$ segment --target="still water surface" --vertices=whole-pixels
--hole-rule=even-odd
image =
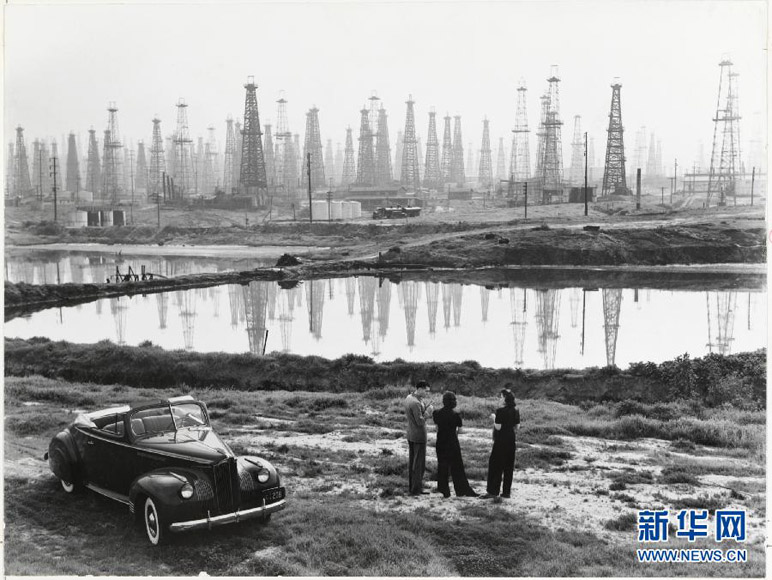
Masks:
[[[133,346],[148,340],[167,349],[184,349],[202,352],[258,353],[277,351],[334,358],[350,353],[370,356],[376,360],[443,361],[475,360],[485,366],[547,369],[598,366],[613,363],[623,368],[633,361],[663,361],[687,352],[694,357],[711,352],[730,353],[754,350],[766,345],[766,293],[759,291],[683,291],[616,289],[584,290],[580,287],[559,289],[487,288],[471,285],[407,281],[397,283],[370,277],[307,281],[292,289],[281,289],[276,282],[252,282],[248,286],[230,285],[152,295],[105,299],[79,306],[46,310],[5,323],[5,336],[27,338],[38,336],[89,344],[104,339]]]

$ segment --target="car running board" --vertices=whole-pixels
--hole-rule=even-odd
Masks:
[[[94,484],[88,483],[84,485],[85,487],[95,492],[108,498],[119,502],[129,506],[131,505],[128,496],[111,491],[103,488]]]

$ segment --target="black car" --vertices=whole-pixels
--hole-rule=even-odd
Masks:
[[[285,492],[276,469],[267,460],[251,456],[237,457],[211,428],[206,406],[188,395],[145,404],[100,410],[78,416],[73,423],[54,437],[45,456],[53,473],[58,477],[64,490],[72,493],[84,487],[127,505],[132,513],[143,522],[149,541],[155,545],[163,541],[168,533],[205,528],[255,518],[269,519],[271,514],[285,508]]]

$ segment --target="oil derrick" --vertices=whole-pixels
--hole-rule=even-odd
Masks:
[[[416,139],[414,110],[413,105],[412,95],[410,95],[407,103],[406,119],[403,140],[403,146],[400,183],[410,191],[416,191],[420,186],[419,164]]]
[[[536,320],[538,336],[538,352],[542,354],[546,371],[554,369],[559,327],[560,291],[555,289],[543,290],[541,289],[537,291],[537,307]]]
[[[622,298],[622,289],[607,289],[603,288],[603,301],[604,323],[606,355],[607,366],[615,366],[615,357],[618,334],[620,310]]]
[[[233,169],[232,186],[236,192],[238,192],[240,173],[243,138],[240,121],[237,119],[234,125],[235,131],[235,149],[233,157]]]
[[[542,179],[542,175],[544,170],[544,160],[546,136],[546,130],[545,125],[549,111],[549,96],[545,94],[540,97],[540,122],[537,134],[537,161],[536,174],[537,178]]]
[[[734,321],[736,309],[736,291],[717,291],[715,292],[706,292],[708,324],[708,344],[709,352],[716,352],[722,355],[727,355],[731,353],[731,344],[733,340]]]
[[[164,292],[156,293],[156,298],[158,315],[159,325],[159,329],[167,329],[168,305],[168,293]]]
[[[136,189],[145,192],[147,191],[148,183],[148,171],[144,143],[141,139],[138,143],[136,167],[136,172],[135,185]]]
[[[526,288],[521,289],[509,287],[510,296],[511,322],[513,333],[515,357],[514,362],[517,367],[522,367],[524,360],[524,352],[526,329],[527,320],[526,319]]]
[[[450,284],[444,283],[441,288],[442,297],[443,313],[444,327],[446,330],[450,328],[453,307],[452,298],[452,294]]]
[[[462,302],[464,286],[459,283],[451,284],[451,292],[453,315],[453,321],[455,328],[460,326],[462,310]]]
[[[18,197],[25,197],[29,196],[32,190],[26,148],[23,135],[23,127],[16,127],[16,141],[14,165],[14,195]]]
[[[453,150],[451,132],[451,118],[447,113],[444,120],[443,140],[440,167],[441,178],[443,185],[452,182],[452,174]]]
[[[114,103],[110,103],[108,107],[109,116],[108,123],[108,128],[105,132],[105,138],[103,160],[103,178],[105,190],[103,194],[104,199],[111,200],[114,204],[119,199],[123,189],[123,180],[121,152],[122,148],[118,123],[117,112],[118,110]]]
[[[416,318],[418,306],[418,302],[420,298],[420,286],[418,282],[414,281],[404,281],[399,286],[404,306],[404,311],[406,324],[407,344],[411,351],[415,344],[415,334]]]
[[[259,356],[263,355],[266,347],[266,310],[267,300],[266,285],[271,282],[264,282],[252,281],[248,285],[243,287],[243,294],[246,322],[246,327],[250,352]]]
[[[323,308],[324,308],[325,296],[324,280],[313,280],[306,283],[306,301],[308,309],[309,319],[309,331],[316,340],[320,340],[322,336]]]
[[[544,203],[563,202],[563,169],[561,131],[562,122],[560,118],[559,95],[559,84],[560,80],[557,76],[557,66],[552,66],[552,76],[548,79],[549,87],[549,104],[544,123],[544,158],[540,177],[542,186],[542,198]]]
[[[397,140],[395,149],[394,170],[394,175],[401,175],[402,162],[403,148],[403,140],[404,136],[402,130],[398,130]]]
[[[735,196],[738,165],[740,157],[740,137],[738,95],[735,78],[739,75],[732,72],[733,63],[726,58],[720,62],[720,77],[716,113],[714,119],[714,130],[707,198],[708,207],[714,196],[718,196],[718,206],[725,206],[727,196]]]
[[[347,301],[348,315],[353,318],[354,312],[356,293],[356,280],[352,277],[346,277],[345,280],[345,292]]]
[[[233,119],[230,114],[226,119],[226,142],[224,156],[223,179],[223,189],[226,194],[232,194],[234,185],[234,157],[236,146],[236,142],[233,124]],[[273,155],[271,155],[271,165],[269,169],[268,157],[266,154],[266,162],[267,178],[270,184],[273,179]],[[270,139],[270,125],[266,125],[266,144]]]
[[[611,108],[609,116],[609,123],[604,173],[602,189],[602,195],[620,194],[624,195],[629,192],[626,185],[625,160],[624,150],[623,129],[621,114],[621,84],[617,83],[612,86],[612,93]]]
[[[461,125],[461,117],[457,115],[454,118],[454,125],[453,142],[451,155],[450,174],[450,182],[455,184],[459,187],[463,187],[466,181],[464,167],[463,147]]]
[[[342,185],[342,180],[344,161],[344,151],[342,146],[340,142],[337,142],[334,164],[335,171],[334,175],[335,185]],[[353,143],[352,146],[352,156],[351,158],[353,163]]]
[[[297,161],[291,133],[289,128],[287,112],[287,100],[282,97],[277,101],[278,105],[278,112],[277,131],[275,135],[277,145],[276,149],[277,153],[275,161],[276,165],[277,179],[277,184],[282,185],[287,193],[288,199],[293,199],[297,188]]]
[[[231,317],[231,325],[235,330],[239,323],[245,320],[244,296],[242,291],[242,287],[231,283],[228,287],[229,302]]]
[[[486,117],[483,122],[483,129],[482,144],[480,152],[480,158],[477,182],[484,187],[490,187],[493,181],[492,168],[492,156],[490,143],[489,122]]]
[[[196,309],[197,309],[196,300],[196,293],[189,290],[187,291],[179,291],[175,293],[175,299],[182,327],[184,346],[186,350],[192,350],[194,346]]]
[[[263,147],[266,171],[266,181],[269,187],[275,186],[277,182],[276,174],[275,153],[275,148],[272,133],[272,125],[269,123],[264,125],[264,143]]]
[[[353,144],[352,130],[349,126],[346,131],[346,138],[344,159],[342,167],[341,182],[341,186],[346,187],[352,184],[356,181],[357,175]]]
[[[122,345],[126,344],[125,337],[127,322],[127,311],[128,307],[127,303],[128,297],[118,297],[110,300],[111,312],[114,318],[116,330],[116,340],[117,344]]]
[[[205,192],[210,194],[216,191],[220,184],[218,177],[218,151],[214,125],[207,128],[208,138],[205,147],[205,167],[204,176]]]
[[[357,174],[356,185],[363,186],[373,186],[375,178],[375,171],[373,147],[373,139],[368,116],[368,109],[364,108],[360,112],[361,116],[360,129],[358,158],[357,165]]]
[[[530,178],[530,162],[529,129],[528,125],[526,97],[527,89],[524,79],[521,78],[517,91],[516,119],[513,131],[513,137],[510,164],[510,177],[516,181],[524,181]]]
[[[419,183],[422,183],[424,178],[424,171],[425,167],[421,160],[425,160],[423,151],[422,140],[419,135],[416,140],[416,147],[418,163]]]
[[[160,120],[155,116],[152,121],[153,123],[153,128],[150,152],[150,161],[148,183],[148,196],[154,198],[163,195],[163,177],[166,170],[164,145],[161,133]]]
[[[583,186],[584,182],[584,143],[583,134],[581,128],[581,115],[574,115],[574,132],[572,144],[572,155],[569,181],[572,186]]]
[[[656,164],[656,148],[655,137],[654,132],[650,132],[650,140],[647,159],[646,169],[646,173],[647,177],[652,178],[659,176],[659,171]]]
[[[325,150],[325,158],[324,162],[326,170],[326,174],[329,181],[330,180],[331,185],[335,185],[336,179],[336,170],[333,151],[332,140],[328,138]]]
[[[88,160],[87,165],[86,186],[87,190],[93,193],[95,198],[100,189],[101,177],[101,170],[98,145],[95,136],[95,130],[90,128],[89,133]],[[152,178],[152,164],[151,166],[151,180]],[[155,138],[155,129],[154,136]]]
[[[259,206],[265,206],[266,171],[261,139],[261,131],[256,93],[257,86],[254,82],[254,77],[250,77],[244,86],[246,90],[242,148],[239,184],[239,190],[242,194],[255,196]]]
[[[467,155],[465,167],[468,172],[467,176],[470,182],[476,182],[476,176],[472,173],[474,168],[474,167],[478,166],[474,163],[473,154],[473,149],[472,142],[468,142]]]
[[[360,313],[363,335],[363,340],[366,344],[370,339],[372,334],[374,313],[375,309],[375,296],[377,283],[375,278],[368,276],[366,277],[359,277],[358,280],[360,303]]]
[[[595,150],[594,145],[594,138],[589,138],[588,151],[588,182],[594,182],[594,168],[596,164]]]
[[[571,328],[576,328],[578,324],[578,318],[579,304],[581,301],[581,290],[578,288],[572,288],[569,298],[570,309],[571,323]]]
[[[134,172],[135,169],[134,164],[134,157],[133,146],[127,145],[122,148],[123,152],[123,165],[124,169],[123,174],[124,177],[123,182],[123,190],[128,193],[131,193],[133,184],[135,179]]]
[[[430,282],[426,281],[425,286],[428,316],[429,332],[430,336],[434,336],[436,333],[436,322],[438,306],[439,284],[435,282]]]
[[[393,181],[390,144],[386,110],[381,107],[378,113],[377,128],[377,136],[375,152],[376,185],[388,185]]]
[[[323,149],[320,132],[318,113],[319,109],[314,106],[307,112],[305,139],[303,155],[303,159],[304,169],[309,152],[311,155],[311,189],[316,190],[325,188],[327,184],[325,180],[325,171],[323,159]],[[302,173],[302,186],[305,191],[308,187],[308,173],[305,169]]]
[[[496,173],[495,178],[497,182],[507,179],[506,166],[506,153],[504,147],[504,141],[503,137],[499,137],[499,141],[497,157],[497,162]]]
[[[205,167],[205,147],[203,137],[199,136],[197,140],[197,146],[191,147],[191,161],[193,169],[193,184],[192,191],[198,194],[203,193],[205,189],[204,179]]]
[[[14,180],[16,175],[15,166],[14,142],[8,142],[8,149],[6,169],[6,179],[5,183],[6,189],[6,198],[9,198],[15,190]]]
[[[177,120],[176,131],[173,138],[174,148],[174,173],[175,191],[171,197],[180,197],[191,191],[193,186],[193,167],[191,161],[191,156],[192,140],[189,134],[187,111],[188,106],[183,98],[179,98],[177,105]]]
[[[490,291],[486,287],[482,286],[480,287],[481,309],[481,319],[483,323],[486,323],[488,319],[489,301],[490,295]]]
[[[429,113],[429,122],[423,186],[429,189],[438,190],[442,188],[442,183],[440,170],[439,149],[436,127],[436,112],[432,109]]]
[[[164,144],[165,158],[167,170],[167,174],[170,178],[177,174],[175,165],[176,159],[174,139],[173,134],[164,138]]]
[[[79,160],[77,152],[76,142],[74,133],[70,133],[68,137],[67,165],[66,184],[65,188],[68,192],[77,193],[81,190],[80,179],[80,175]]]

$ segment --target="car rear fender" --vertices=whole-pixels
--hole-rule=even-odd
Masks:
[[[49,445],[49,449],[44,458],[48,460],[49,467],[54,474],[59,478],[69,482],[76,482],[80,469],[80,459],[75,442],[71,433],[67,430],[64,430],[54,436]]]
[[[176,506],[189,500],[183,500],[178,493],[185,483],[195,484],[196,479],[207,479],[201,471],[181,468],[160,468],[142,475],[135,479],[130,488],[129,496],[131,512],[134,512],[137,499],[149,496],[155,498],[163,506]]]

